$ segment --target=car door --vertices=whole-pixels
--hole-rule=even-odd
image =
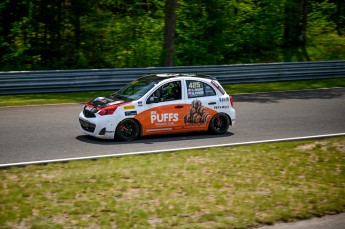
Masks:
[[[185,113],[185,104],[183,98],[183,86],[181,80],[172,80],[172,81],[165,83],[160,86],[150,95],[146,101],[145,111],[136,116],[136,117],[142,125],[143,135],[146,135],[162,133],[178,132],[182,129],[184,124],[183,117]]]
[[[192,130],[207,130],[210,121],[213,116],[217,113],[216,109],[218,105],[219,101],[217,94],[213,87],[207,83],[196,79],[192,79],[190,80],[186,80],[186,87],[187,91],[186,98],[186,113],[184,117],[185,128]]]

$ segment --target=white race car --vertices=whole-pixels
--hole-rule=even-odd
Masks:
[[[87,102],[79,115],[79,119],[81,130],[87,134],[98,138],[111,139],[115,138],[126,141],[131,141],[139,136],[143,136],[157,134],[176,133],[196,131],[209,131],[216,134],[225,134],[230,126],[235,124],[236,113],[233,107],[233,98],[227,94],[216,79],[208,75],[172,74],[157,74],[155,75],[148,75],[133,81],[115,93],[105,97],[98,97]]]

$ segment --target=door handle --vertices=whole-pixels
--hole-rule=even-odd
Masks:
[[[208,103],[208,105],[215,105],[217,103],[215,102],[212,102]]]
[[[174,107],[177,108],[179,109],[184,107],[182,105],[178,105]]]

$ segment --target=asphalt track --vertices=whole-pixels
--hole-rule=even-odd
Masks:
[[[83,104],[48,105],[38,106],[4,107],[0,108],[0,167],[24,163],[54,161],[95,157],[106,155],[120,155],[138,152],[146,152],[213,145],[236,144],[269,140],[332,134],[345,134],[345,87],[335,89],[326,89],[269,93],[246,94],[234,95],[237,118],[235,127],[230,127],[229,132],[221,136],[216,136],[203,133],[193,133],[174,135],[147,137],[131,142],[122,142],[96,139],[83,134],[79,129],[78,116]]]
[[[286,223],[278,223],[274,225],[261,227],[257,229],[344,229],[345,227],[345,213],[341,213],[343,214],[325,216],[321,218],[313,218],[308,220],[304,220],[296,222]]]

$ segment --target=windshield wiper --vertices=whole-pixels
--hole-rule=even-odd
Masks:
[[[115,93],[114,93],[110,95],[111,97],[115,98],[115,97],[125,101],[128,101],[130,99],[126,97],[126,96]]]

